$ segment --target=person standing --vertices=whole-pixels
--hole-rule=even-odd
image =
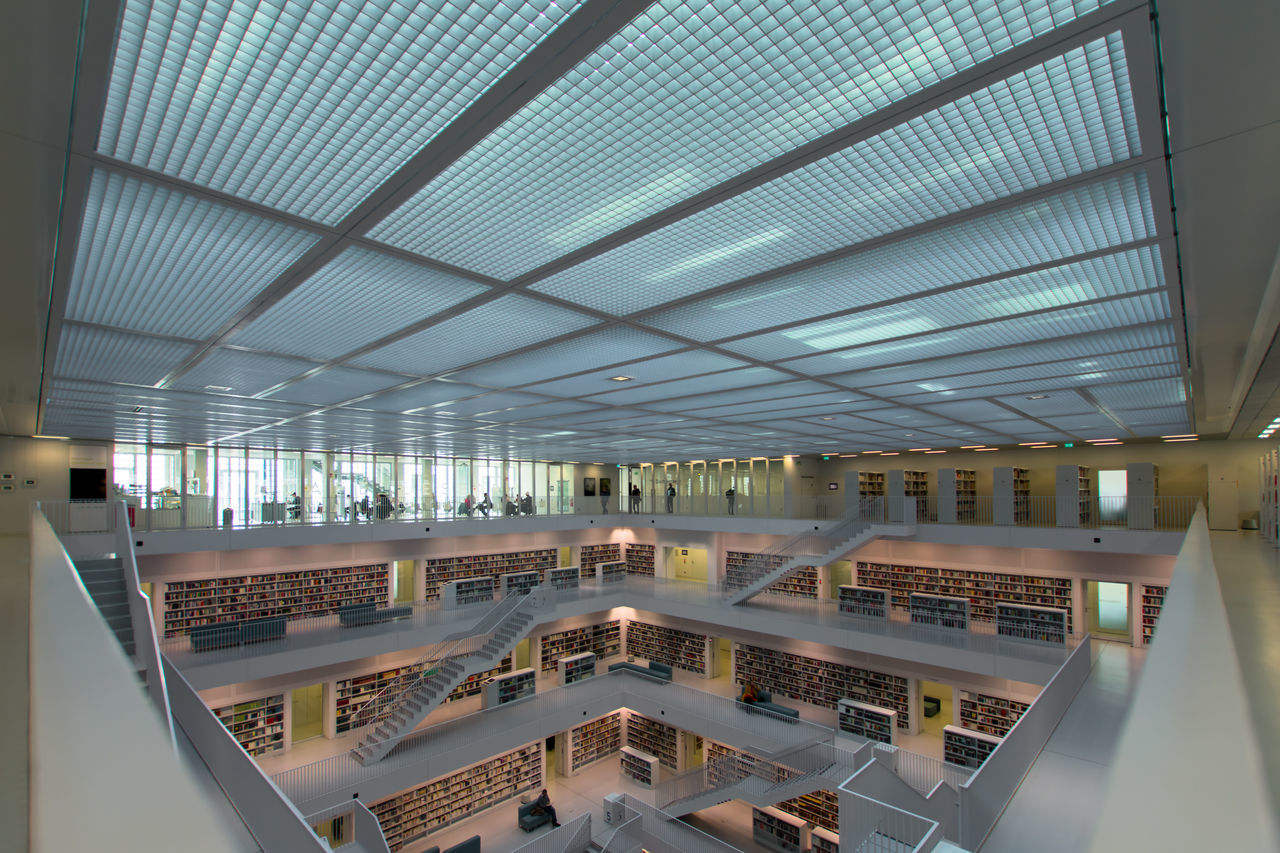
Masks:
[[[726,490],[725,494],[727,502],[727,511],[728,515],[735,515],[735,503],[736,493],[733,487],[731,485],[730,488]]]
[[[674,503],[676,494],[676,490],[673,484],[669,482],[666,489],[666,510],[668,514],[673,513],[674,509]]]
[[[630,511],[638,514],[641,510],[641,500],[642,496],[641,491],[638,485],[632,484],[630,492]]]

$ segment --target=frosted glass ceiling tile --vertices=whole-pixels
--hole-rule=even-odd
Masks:
[[[836,390],[820,383],[794,380],[764,387],[757,387],[700,395],[697,401],[698,406],[706,409],[745,403],[784,406],[799,403],[844,401],[851,405],[864,399],[862,395],[849,391]],[[688,403],[677,402],[650,404],[651,408],[677,408]]]
[[[570,401],[556,402],[532,403],[510,411],[493,412],[486,415],[486,420],[506,422],[521,421],[519,422],[532,421],[544,418],[555,418],[554,423],[561,423],[562,416],[590,412],[596,412],[602,415],[609,411],[592,405]]]
[[[1061,391],[1046,396],[1042,399],[1027,399],[1027,395],[996,398],[1001,402],[1030,415],[1047,419],[1067,415],[1078,415],[1082,413],[1097,414],[1096,408],[1073,391]]]
[[[677,380],[591,396],[590,401],[606,405],[633,405],[651,401],[704,393],[725,389],[768,384],[790,378],[786,374],[764,367],[752,367],[711,375]]]
[[[748,366],[746,362],[715,353],[700,351],[691,351],[653,358],[638,363],[628,364],[616,370],[606,370],[575,377],[531,385],[523,389],[558,396],[579,396],[596,393],[618,383],[608,381],[611,376],[624,375],[633,377],[635,382],[644,383],[658,382],[676,377],[702,374]]]
[[[289,400],[318,405],[335,404],[404,383],[409,377],[340,368],[329,369],[273,392],[271,398]]]
[[[1069,434],[1085,438],[1103,438],[1110,437],[1125,438],[1124,432],[1114,421],[1102,414],[1095,412],[1091,414],[1067,414],[1047,415],[1042,418],[1055,427]]]
[[[314,235],[270,220],[113,173],[95,170],[92,176],[78,242],[66,312],[70,319],[181,337],[205,338],[230,320],[254,296],[315,242]]]
[[[1150,409],[1179,405],[1185,403],[1186,398],[1184,385],[1180,376],[1148,382],[1132,382],[1125,385],[1105,385],[1094,388],[1093,393],[1098,402],[1115,412],[1128,411],[1139,408]]]
[[[996,386],[959,387],[954,389],[924,392],[895,398],[895,402],[906,405],[927,405],[950,399],[967,399],[996,395],[1050,393],[1055,389],[1081,387],[1096,388],[1098,383],[1122,383],[1170,376],[1178,374],[1178,365],[1158,365],[1158,366],[1086,373],[1050,379],[1041,379],[1019,382],[1011,382]]]
[[[670,339],[627,327],[615,326],[528,353],[466,370],[452,375],[460,381],[497,386],[518,386],[545,378],[604,366],[680,348],[680,344]],[[610,374],[629,374],[625,368]]]
[[[399,391],[386,393],[357,403],[357,408],[389,412],[403,412],[449,401],[462,399],[484,393],[487,389],[450,382],[430,381]]]
[[[354,359],[353,363],[362,366],[426,375],[442,372],[502,352],[516,349],[590,326],[597,322],[593,318],[520,295],[508,294],[429,328]]]
[[[424,2],[318,0],[304,4],[277,0],[209,0],[199,4],[177,0],[126,0],[123,11],[97,149],[105,154],[311,219],[335,223],[441,131],[575,10],[579,3],[439,0]]]
[[[227,392],[245,396],[251,396],[315,367],[316,363],[299,360],[219,348],[205,357],[174,383],[173,388],[195,391],[228,388]]]
[[[196,350],[193,344],[170,340],[124,334],[108,330],[67,324],[62,330],[54,372],[59,377],[153,385],[178,366]]]
[[[357,246],[347,250],[232,337],[231,342],[244,346],[329,361],[490,290],[470,280]]]
[[[1017,381],[1030,381],[1075,376],[1083,377],[1083,384],[1118,369],[1162,365],[1167,373],[1177,362],[1177,352],[1170,348],[1116,356],[1098,356],[1085,361],[1047,362],[989,371],[980,371],[917,382],[883,385],[866,382],[857,383],[868,393],[880,396],[897,396],[916,393],[921,390],[940,392],[976,387],[1001,385]]]
[[[779,359],[844,348],[890,338],[921,335],[961,323],[977,322],[1158,288],[1164,285],[1158,250],[1154,246],[1139,249],[905,301],[836,318],[725,343],[723,347],[756,358]],[[981,327],[964,331],[970,346],[998,346],[1006,341],[989,339]],[[1167,311],[1157,319],[1168,319]]]
[[[544,402],[544,398],[535,395],[507,392],[505,393],[492,393],[462,401],[452,401],[447,404],[446,410],[460,417],[470,417],[489,412],[500,412],[507,409],[528,406]],[[439,410],[427,409],[421,414],[431,414]]]
[[[1009,411],[986,400],[966,400],[953,402],[935,402],[927,406],[928,410],[940,416],[960,421],[973,422],[995,419],[1009,415]]]
[[[500,278],[519,275],[815,139],[1098,7],[1098,2],[983,2],[975,5],[901,0],[876,6],[840,4],[761,4],[724,0],[692,3],[664,0],[650,7],[446,170],[371,232],[376,239]],[[725,126],[732,126],[733,145],[723,145]]]
[[[711,341],[750,330],[799,321],[818,313],[825,314],[998,274],[1153,236],[1156,231],[1144,172],[1118,176],[1053,196],[782,276],[645,317],[646,325]]]
[[[1121,38],[1117,34],[1087,44],[783,176],[540,281],[532,289],[607,311],[622,313],[638,311],[706,289],[937,218],[1140,154]]]

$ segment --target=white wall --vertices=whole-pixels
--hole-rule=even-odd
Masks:
[[[0,436],[0,473],[10,473],[14,475],[12,482],[16,488],[11,492],[0,491],[0,533],[7,534],[26,531],[27,508],[33,501],[48,500],[67,500],[69,496],[69,471],[72,442],[50,439],[36,439],[18,436]],[[35,488],[25,488],[21,485],[25,479],[36,479]],[[94,442],[75,442],[76,445],[92,445]],[[111,455],[107,452],[108,464]]]

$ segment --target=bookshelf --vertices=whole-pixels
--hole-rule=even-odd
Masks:
[[[1002,738],[952,725],[946,725],[944,729],[944,761],[977,770],[1001,742]]]
[[[551,587],[557,590],[575,590],[580,587],[579,570],[577,566],[566,567],[547,570],[547,580]]]
[[[783,555],[769,555],[732,551],[725,551],[725,587],[730,590],[745,588],[758,573],[758,561],[763,560],[767,561],[771,569],[777,569],[790,558]],[[816,566],[801,566],[767,587],[765,591],[796,597],[815,599],[819,596],[818,570]]]
[[[1090,468],[1076,465],[1059,465],[1056,469],[1056,527],[1087,527],[1093,520],[1093,497]]]
[[[870,618],[881,619],[888,619],[889,606],[887,590],[845,585],[840,585],[839,590],[839,612]]]
[[[442,584],[440,588],[440,596],[443,608],[452,609],[474,604],[493,601],[495,589],[495,578],[487,576],[448,581]]]
[[[1008,525],[1027,524],[1030,519],[1030,469],[1015,467],[998,467],[993,470],[993,520],[996,525]]]
[[[541,639],[540,654],[541,668],[544,672],[556,669],[561,658],[586,652],[593,652],[599,659],[621,653],[621,620],[612,620],[607,622],[576,628],[569,629],[545,635]]]
[[[1143,645],[1150,645],[1154,637],[1155,628],[1162,609],[1167,590],[1166,586],[1142,584],[1142,637]]]
[[[997,618],[996,608],[999,603],[1008,602],[1054,608],[1066,612],[1068,633],[1072,627],[1073,581],[1067,578],[857,561],[855,582],[861,586],[889,590],[891,608],[909,608],[909,595],[913,592],[926,592],[968,598],[970,602],[970,619],[990,622]]]
[[[888,472],[887,495],[891,500],[887,508],[887,520],[892,521],[927,519],[928,475],[925,471],[894,469]],[[906,498],[916,498],[915,517],[907,518]]]
[[[683,770],[680,747],[680,730],[676,728],[633,712],[629,712],[626,723],[625,738],[626,745],[657,757],[662,765],[678,772]]]
[[[809,826],[807,822],[789,815],[774,807],[753,807],[752,812],[753,840],[757,843],[782,853],[800,853],[809,849]]]
[[[510,572],[537,571],[541,573],[558,567],[558,548],[536,550],[430,558],[424,560],[424,600],[437,600],[440,596],[440,587],[445,581],[483,576],[496,577]]]
[[[828,830],[821,827],[813,827],[811,834],[811,848],[814,853],[839,853],[839,837],[838,832]]]
[[[839,824],[838,796],[831,791],[819,790],[809,794],[776,803],[776,808],[790,815],[826,828],[833,832],[838,832]],[[727,757],[732,759],[738,771],[750,773],[773,782],[781,782],[799,775],[800,771],[774,763],[764,763],[754,755],[713,741],[706,741],[706,762]],[[711,781],[717,784],[729,784],[732,780],[730,775],[721,776],[713,773]]]
[[[608,562],[617,562],[622,560],[621,551],[621,544],[617,542],[579,546],[579,565],[582,578],[591,578],[595,577],[594,567],[599,563]]]
[[[627,574],[627,563],[620,561],[597,563],[594,567],[594,578],[596,583],[600,585],[607,585],[626,581]]]
[[[655,546],[650,544],[634,543],[626,543],[625,554],[628,573],[651,577],[655,576]]]
[[[615,754],[620,750],[622,734],[621,712],[615,712],[608,715],[578,726],[569,731],[568,749],[559,749],[561,773],[568,776],[575,775],[585,766]],[[561,739],[557,738],[557,744],[561,743]]]
[[[833,832],[839,832],[839,812],[837,795],[830,791],[821,790],[777,803],[776,808],[788,814]]]
[[[976,518],[977,490],[977,475],[975,469],[946,468],[937,470],[937,489],[938,523],[972,523]]]
[[[960,723],[963,728],[1002,739],[1027,709],[1030,704],[1007,698],[964,690],[960,690]]]
[[[370,805],[370,809],[377,818],[391,850],[396,851],[436,829],[471,816],[495,804],[512,798],[526,791],[536,791],[543,787],[543,766],[542,745],[540,741],[492,758]]]
[[[749,681],[774,694],[835,710],[840,699],[852,698],[870,705],[895,710],[897,728],[910,729],[908,679],[859,667],[743,644],[735,644],[735,680],[739,685]]]
[[[893,744],[897,712],[851,699],[840,699],[838,705],[838,725],[840,730],[872,741],[889,744]]]
[[[284,725],[284,694],[276,694],[214,709],[214,714],[250,756],[259,756],[282,750],[285,746]]]
[[[559,682],[561,686],[566,686],[595,676],[597,657],[593,652],[584,652],[579,654],[561,658],[558,664],[559,674]]]
[[[490,708],[516,701],[534,695],[536,691],[536,672],[531,668],[525,668],[493,677],[484,682],[482,690],[482,708]]]
[[[367,720],[357,722],[356,717],[363,705],[383,690],[392,685],[406,685],[421,673],[425,665],[415,663],[368,673],[337,681],[335,685],[335,732],[340,734],[364,724]],[[489,670],[472,675],[452,690],[444,701],[451,702],[480,694],[484,682],[510,670],[512,658],[508,654],[500,664]]]
[[[502,593],[504,598],[511,595],[525,595],[540,584],[541,577],[538,571],[530,571],[505,574],[501,576],[502,584]]]
[[[628,620],[626,634],[626,654],[662,663],[702,675],[706,675],[709,653],[709,638],[704,635],[633,620]]]
[[[998,603],[996,610],[997,635],[1004,637],[1058,647],[1065,647],[1068,630],[1068,612],[1059,609],[1009,603]]]
[[[909,609],[912,623],[927,625],[960,631],[967,631],[969,623],[969,611],[970,603],[968,598],[945,596],[929,593],[912,592],[909,596]]]
[[[862,471],[858,471],[859,492],[860,498],[883,498],[886,494],[886,481],[884,473],[880,472]]]
[[[642,786],[651,787],[659,780],[660,763],[657,757],[628,746],[623,746],[620,750],[621,755],[620,766],[622,774]]]
[[[388,563],[327,568],[168,582],[164,594],[163,629],[166,637],[185,635],[193,627],[227,621],[275,616],[298,619],[331,614],[341,605],[363,603],[386,603],[389,595]]]

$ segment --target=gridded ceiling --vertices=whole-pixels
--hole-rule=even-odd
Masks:
[[[104,67],[82,69],[77,94],[98,130],[76,153],[67,187],[79,216],[61,251],[39,429],[70,437],[627,462],[1191,433],[1184,325],[1152,41],[1145,2],[1034,0],[741,3],[737,0],[402,2],[246,0],[124,0],[116,33],[93,33]]]

